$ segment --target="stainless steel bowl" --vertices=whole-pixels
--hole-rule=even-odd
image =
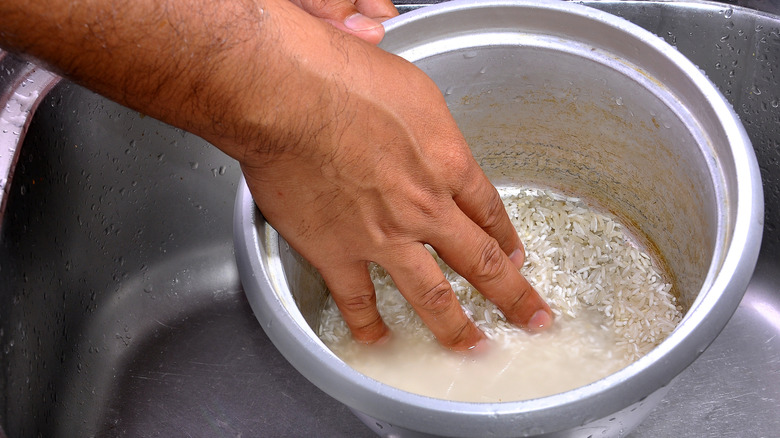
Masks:
[[[387,23],[383,47],[415,63],[437,82],[481,166],[497,186],[531,185],[553,187],[589,199],[617,214],[666,262],[676,291],[688,310],[683,321],[667,340],[639,361],[598,382],[561,394],[528,401],[477,404],[438,400],[411,394],[369,379],[345,365],[318,340],[314,332],[327,291],[317,273],[288,247],[263,220],[245,187],[239,189],[236,204],[235,235],[236,253],[243,284],[255,314],[278,349],[308,380],[353,409],[372,430],[384,436],[590,436],[621,435],[634,428],[663,396],[666,385],[705,349],[729,320],[746,288],[759,254],[763,215],[761,183],[755,156],[745,131],[725,99],[696,67],[661,39],[615,16],[570,3],[514,1],[453,2],[418,10]]]
[[[570,3],[517,1],[456,1],[414,11],[387,23],[383,47],[414,62],[437,82],[480,164],[496,185],[531,185],[552,187],[589,199],[618,214],[665,263],[681,301],[688,309],[683,321],[665,342],[634,364],[598,382],[561,394],[528,401],[477,404],[433,399],[398,390],[357,373],[332,354],[313,334],[327,291],[320,277],[263,220],[245,186],[238,189],[235,217],[235,243],[239,272],[253,311],[278,349],[309,380],[354,410],[369,427],[384,436],[590,436],[622,435],[635,427],[662,397],[666,386],[712,342],[735,310],[745,290],[757,260],[763,224],[763,195],[754,152],[741,124],[725,99],[696,67],[665,42],[638,27],[609,14]]]

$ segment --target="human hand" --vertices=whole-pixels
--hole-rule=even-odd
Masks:
[[[372,44],[378,44],[384,36],[384,29],[381,23],[390,18],[397,16],[398,11],[390,0],[293,0],[291,1],[310,14],[326,21],[338,29],[356,36]]]
[[[355,339],[370,344],[389,334],[377,310],[374,290],[367,268],[369,262],[381,264],[441,344],[457,351],[473,348],[484,336],[464,313],[449,284],[424,245],[429,243],[443,259],[503,311],[510,322],[535,330],[551,325],[550,309],[518,270],[524,260],[523,248],[497,193],[478,166],[448,110],[440,91],[424,73],[403,59],[352,39],[338,39],[332,52],[323,53],[321,59],[307,58],[315,70],[303,73],[315,90],[322,87],[320,96],[309,104],[299,101],[278,111],[297,113],[293,123],[268,147],[269,137],[262,138],[262,148],[255,148],[243,155],[242,166],[250,190],[264,216],[290,244],[319,270]],[[404,90],[396,89],[399,77],[404,79]]]

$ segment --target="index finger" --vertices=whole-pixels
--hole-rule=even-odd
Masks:
[[[460,210],[489,235],[495,239],[503,251],[510,259],[517,268],[522,268],[525,258],[524,248],[511,221],[508,216],[504,206],[496,189],[479,167],[473,160],[469,169],[470,177],[465,179],[469,184],[464,185],[459,193],[455,194],[453,198]]]
[[[544,330],[552,325],[552,312],[547,304],[519,271],[501,248],[497,240],[489,235],[480,227],[463,213],[450,220],[449,227],[442,228],[439,237],[431,244],[445,262],[468,281],[481,293],[500,308],[509,321],[533,331]]]

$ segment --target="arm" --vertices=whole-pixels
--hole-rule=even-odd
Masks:
[[[133,2],[106,0],[4,0],[0,6],[0,46],[30,56],[73,80],[123,104],[201,136],[240,162],[254,199],[269,222],[321,272],[356,339],[372,343],[388,334],[378,313],[366,264],[372,261],[383,266],[442,344],[457,350],[472,348],[483,336],[462,311],[441,271],[423,246],[428,242],[442,258],[503,310],[510,321],[533,329],[551,325],[550,309],[517,270],[524,260],[522,246],[495,191],[472,157],[435,84],[413,65],[321,21],[286,0],[140,0]],[[393,85],[400,76],[407,82],[403,94]]]

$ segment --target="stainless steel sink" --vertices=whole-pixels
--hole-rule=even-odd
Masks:
[[[283,359],[264,334],[246,302],[235,267],[232,244],[232,209],[239,172],[238,165],[201,139],[120,106],[14,58],[0,55],[0,185],[6,188],[0,234],[0,436],[16,437],[127,436],[329,436],[369,437],[375,435],[346,408],[307,382]],[[694,61],[719,87],[741,115],[760,161],[766,199],[766,226],[758,268],[741,305],[728,325],[706,352],[677,379],[663,403],[631,436],[777,436],[780,426],[780,149],[780,16],[715,3],[609,2],[585,3],[622,16],[665,38]],[[36,114],[28,120],[26,110],[38,103]],[[4,175],[4,165],[13,171],[12,179]]]

